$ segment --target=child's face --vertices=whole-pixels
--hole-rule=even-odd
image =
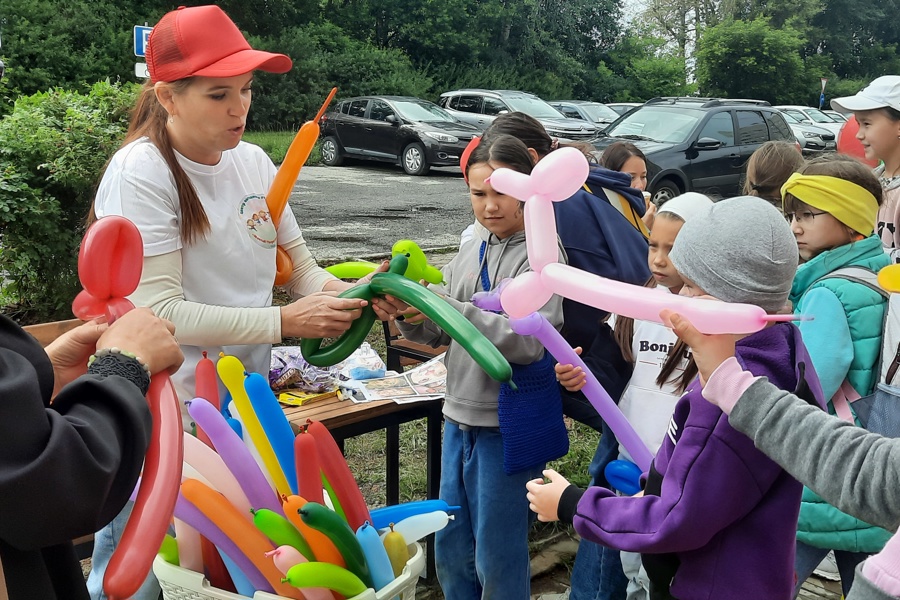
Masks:
[[[631,187],[643,191],[646,189],[647,181],[647,170],[645,161],[637,156],[632,156],[622,165],[621,172],[630,175],[632,179]]]
[[[884,160],[889,159],[900,151],[900,121],[896,121],[889,117],[884,110],[877,110],[854,112],[855,117],[859,124],[859,129],[856,137],[861,143],[865,151],[865,157],[870,160]]]
[[[679,295],[689,297],[706,297],[710,298],[712,297],[703,290],[695,283],[683,275],[679,274],[679,276],[682,280],[683,284]]]
[[[650,234],[649,243],[648,264],[652,275],[658,284],[670,289],[674,293],[678,293],[682,285],[682,279],[669,259],[669,254],[676,238],[684,222],[679,219],[670,217],[668,213],[662,213],[656,217]]]
[[[483,226],[500,239],[504,239],[524,229],[524,212],[518,200],[494,190],[489,182],[484,181],[497,169],[506,166],[499,164],[478,163],[469,167],[468,172],[471,204],[476,218]]]
[[[852,241],[848,228],[829,213],[816,209],[805,204],[797,202],[793,213],[787,213],[791,227],[796,239],[800,256],[805,262],[826,251],[848,243]]]

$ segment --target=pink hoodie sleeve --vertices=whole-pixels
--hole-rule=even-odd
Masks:
[[[754,382],[758,378],[743,370],[735,357],[731,357],[721,364],[713,373],[702,390],[702,394],[705,399],[719,407],[724,413],[729,414],[741,396]]]
[[[900,535],[895,534],[887,543],[881,552],[865,561],[862,567],[862,574],[874,585],[891,596],[900,596]]]

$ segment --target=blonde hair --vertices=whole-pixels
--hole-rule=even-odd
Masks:
[[[157,98],[154,84],[148,81],[143,87],[133,110],[131,120],[122,147],[140,138],[147,137],[160,152],[174,179],[181,211],[180,232],[184,244],[189,245],[206,235],[210,229],[209,221],[195,188],[189,177],[177,160],[166,126],[169,115]],[[170,87],[173,94],[183,93],[192,83],[194,78],[187,78],[173,82],[164,84]],[[97,219],[93,204],[88,217],[88,226]],[[109,160],[104,168],[104,173],[109,165]]]

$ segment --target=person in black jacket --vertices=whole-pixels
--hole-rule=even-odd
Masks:
[[[110,326],[99,322],[86,323],[66,333],[45,349],[9,318],[0,314],[0,520],[0,596],[16,600],[88,599],[87,590],[71,539],[97,531],[120,511],[134,489],[150,441],[151,417],[145,396],[152,373],[177,370],[183,359],[170,322],[158,318],[148,309],[134,309]]]

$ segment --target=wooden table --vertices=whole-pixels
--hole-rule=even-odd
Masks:
[[[343,451],[343,441],[349,438],[383,429],[386,429],[386,505],[399,504],[399,473],[400,461],[399,426],[404,423],[423,418],[427,419],[426,480],[426,492],[429,499],[438,498],[441,468],[442,400],[437,400],[400,404],[390,401],[373,401],[365,403],[355,403],[350,400],[340,400],[337,396],[315,401],[298,407],[284,407],[284,413],[296,433],[309,420],[318,420],[327,427]],[[426,574],[429,579],[434,576],[434,535],[428,537],[427,567]]]

